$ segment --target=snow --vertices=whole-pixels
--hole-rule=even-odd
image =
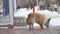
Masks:
[[[32,11],[26,9],[26,8],[23,8],[19,9],[15,12],[14,13],[15,18],[17,16],[22,16],[27,17],[28,14],[32,12]]]
[[[50,19],[51,17],[50,24],[50,25],[54,26],[57,25],[55,26],[60,26],[60,14],[58,14],[58,13],[54,11],[44,10],[38,10],[38,7],[35,7],[35,12],[44,14],[48,16]],[[26,16],[30,13],[32,13],[32,9],[21,8],[19,9],[15,12],[14,13],[14,17],[23,16],[24,17],[28,17]],[[39,25],[35,23],[34,26],[38,26]]]

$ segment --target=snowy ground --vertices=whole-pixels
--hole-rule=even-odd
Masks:
[[[41,13],[45,14],[51,18],[52,18],[50,22],[50,25],[52,25],[55,26],[53,25],[60,26],[60,14],[56,13],[58,12],[52,11],[54,12],[47,10],[38,10],[38,7],[35,7],[35,12],[40,13]],[[32,9],[28,9],[28,10],[25,8],[21,8],[19,9],[15,12],[14,13],[14,17],[17,17],[22,16],[27,17],[28,14],[32,12]],[[37,26],[39,25],[35,23],[34,26],[36,25]]]

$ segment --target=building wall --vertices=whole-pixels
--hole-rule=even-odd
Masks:
[[[0,0],[0,8],[3,8],[3,2],[4,1]]]
[[[17,0],[17,6],[21,7],[22,8],[25,7],[26,4],[29,0]],[[30,1],[31,1],[31,0]]]

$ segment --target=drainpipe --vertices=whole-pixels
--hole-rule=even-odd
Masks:
[[[33,14],[35,11],[34,4],[34,0],[32,0],[32,4]]]

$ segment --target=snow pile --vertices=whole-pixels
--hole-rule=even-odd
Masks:
[[[55,18],[60,17],[60,14],[56,13],[58,12],[52,11],[54,12],[47,10],[40,10],[35,12],[39,13],[44,14],[51,18]]]
[[[27,8],[20,8],[22,9],[18,9],[15,13],[14,11],[14,17],[20,16],[27,17],[28,14],[31,13],[32,13],[32,9],[30,10],[25,9]]]
[[[54,18],[56,19],[51,19],[50,21],[50,25],[56,26],[60,26],[60,18]]]
[[[44,14],[50,17],[51,18],[52,18],[50,22],[50,25],[55,25],[60,26],[60,14],[58,14],[58,13],[54,11],[44,10],[38,10],[37,11],[38,7],[35,7],[35,12]],[[32,11],[32,9],[27,10],[26,8],[22,8],[18,9],[15,13],[14,11],[14,17],[21,17],[19,16],[27,17],[29,13],[33,12]],[[39,25],[35,23],[34,26],[38,26]],[[54,18],[54,19],[53,20],[53,18]]]

